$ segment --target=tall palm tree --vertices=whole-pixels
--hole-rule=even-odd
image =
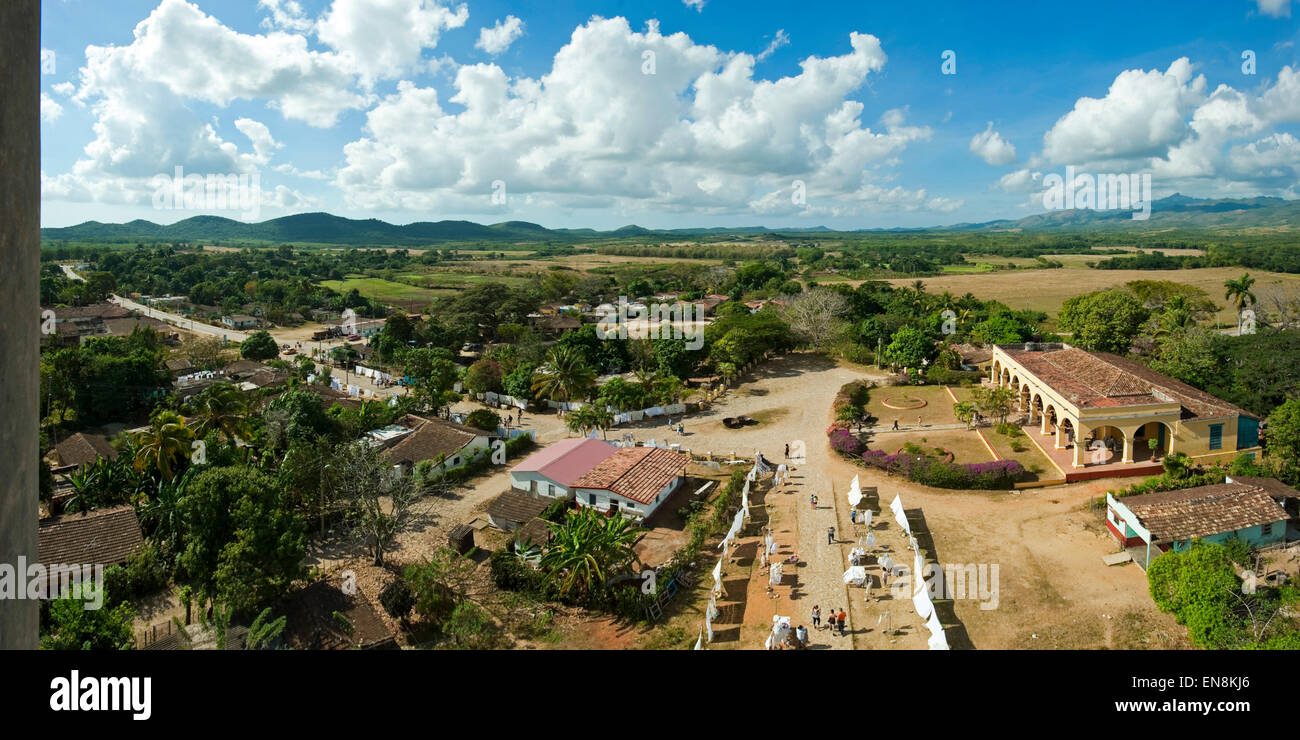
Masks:
[[[610,427],[612,427],[614,416],[601,402],[586,404],[580,409],[568,415],[566,425],[570,431],[576,432],[585,436],[587,431],[597,429],[601,430],[603,438]]]
[[[1234,280],[1225,281],[1225,298],[1233,301],[1237,310],[1239,331],[1241,326],[1241,315],[1243,310],[1256,302],[1256,297],[1250,289],[1257,280],[1246,273]]]
[[[190,453],[193,435],[180,415],[172,411],[163,411],[156,414],[147,429],[136,436],[138,447],[133,461],[136,471],[142,471],[152,464],[159,472],[164,480],[172,480],[176,469]]]
[[[194,420],[192,430],[195,438],[205,438],[211,431],[216,431],[232,443],[238,438],[246,435],[249,406],[247,397],[238,387],[228,382],[221,382],[211,386],[193,398],[189,405],[189,411]]]
[[[555,345],[548,354],[545,363],[537,370],[532,382],[532,389],[537,397],[568,402],[578,398],[583,398],[595,382],[596,372],[588,366],[580,353],[573,346]]]
[[[193,467],[172,481],[159,481],[153,496],[141,508],[142,523],[149,527],[153,538],[164,546],[169,556],[174,557],[179,553],[182,524],[179,503],[184,498],[186,487],[196,471]]]
[[[610,574],[639,561],[632,547],[638,535],[637,528],[622,516],[605,517],[593,509],[585,508],[570,512],[562,523],[550,523],[552,538],[541,559],[541,568],[547,575],[548,582],[559,582],[558,590],[561,596],[569,596],[575,593],[586,595],[604,588]]]

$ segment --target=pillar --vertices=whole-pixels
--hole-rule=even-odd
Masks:
[[[1125,464],[1134,462],[1133,455],[1133,441],[1131,436],[1124,434],[1123,456],[1122,461]]]
[[[0,352],[0,445],[8,464],[0,494],[0,563],[17,565],[20,556],[30,563],[38,562],[38,524],[39,334],[41,324],[39,302],[40,144],[39,117],[40,51],[40,0],[6,0],[0,6],[0,97],[6,104],[0,107],[0,208],[4,215],[0,220],[0,335],[5,338],[5,351]],[[0,599],[0,650],[36,649],[38,638],[38,603],[35,599]]]
[[[1064,424],[1062,419],[1056,426],[1056,430],[1054,448],[1057,449],[1065,449],[1064,438]]]
[[[1041,418],[1041,427],[1040,432],[1043,437],[1049,435],[1048,427],[1049,417],[1044,408]]]
[[[1086,466],[1083,460],[1083,446],[1078,438],[1077,434],[1073,450],[1073,461],[1072,466],[1075,468],[1082,468]]]

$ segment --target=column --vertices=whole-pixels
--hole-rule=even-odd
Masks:
[[[1073,451],[1073,461],[1072,466],[1075,468],[1081,468],[1085,467],[1083,460],[1083,445],[1081,444],[1076,433],[1076,438]]]
[[[0,47],[6,52],[0,58],[0,90],[6,103],[0,110],[0,202],[4,203],[5,214],[0,223],[0,313],[6,345],[0,356],[0,420],[0,446],[9,462],[0,492],[0,563],[16,565],[20,557],[31,563],[38,562],[38,468],[38,464],[39,381],[36,357],[39,352],[40,315],[38,301],[40,194],[40,127],[38,106],[40,78],[40,3],[36,0],[7,0],[0,4]],[[38,639],[38,602],[34,599],[0,598],[0,650],[35,650]],[[19,589],[27,582],[21,572],[16,578]]]
[[[1131,437],[1126,434],[1124,435],[1123,456],[1122,462],[1127,464],[1134,462],[1133,455],[1133,441]]]
[[[1040,432],[1043,437],[1049,435],[1048,426],[1049,416],[1044,409],[1041,419],[1041,427]]]
[[[1064,420],[1061,420],[1056,426],[1056,430],[1054,448],[1059,450],[1061,449],[1065,449],[1064,438]]]

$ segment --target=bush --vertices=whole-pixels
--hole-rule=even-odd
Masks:
[[[837,452],[852,456],[858,456],[866,449],[866,445],[860,440],[845,429],[835,429],[828,437],[832,448]]]
[[[490,573],[494,583],[497,587],[504,590],[534,594],[538,591],[542,580],[541,574],[521,561],[516,555],[508,550],[504,549],[493,553],[490,559]]]
[[[380,602],[387,613],[393,618],[404,619],[415,606],[415,597],[404,579],[397,579],[392,582],[381,591]]]
[[[477,409],[469,414],[466,418],[465,423],[467,426],[486,431],[495,433],[501,424],[501,419],[500,415],[489,409]]]

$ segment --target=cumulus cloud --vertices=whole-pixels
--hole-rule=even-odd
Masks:
[[[368,86],[378,80],[393,79],[414,68],[419,61],[423,50],[436,45],[443,31],[464,26],[468,19],[468,10],[463,3],[453,8],[435,0],[335,0],[315,26],[316,34],[321,41],[337,51],[350,68],[358,71],[364,84]]]
[[[247,118],[240,118],[235,121],[236,128],[248,138],[253,145],[255,153],[253,159],[259,164],[267,163],[276,149],[282,148],[282,144],[274,140],[267,126],[260,122]]]
[[[481,49],[491,55],[495,56],[505,51],[516,40],[523,34],[524,24],[517,16],[509,15],[503,20],[498,20],[492,28],[484,27],[480,29],[479,38],[474,47]]]
[[[695,9],[699,12],[701,12],[707,0],[682,0],[683,4],[687,6]]]
[[[978,156],[990,165],[1006,165],[1015,162],[1017,158],[1015,147],[1003,139],[993,128],[993,123],[989,122],[986,130],[975,135],[971,140],[969,146],[970,151]]]
[[[311,30],[314,22],[307,17],[300,4],[295,0],[259,0],[258,5],[260,9],[264,9],[271,14],[263,20],[261,25],[265,28],[304,33]]]
[[[41,120],[51,124],[58,119],[62,114],[63,110],[61,105],[45,93],[40,93],[40,116]]]
[[[476,211],[499,209],[489,199],[496,181],[505,183],[509,198],[579,207],[608,203],[710,212],[761,210],[766,195],[803,178],[810,203],[836,201],[847,212],[880,200],[878,193],[859,193],[871,169],[884,168],[910,143],[930,137],[929,128],[907,125],[905,108],[884,112],[878,128],[863,124],[864,104],[846,99],[887,62],[877,38],[852,32],[847,54],[803,59],[799,74],[770,81],[754,78],[755,56],[698,44],[681,32],[664,37],[653,23],[643,33],[633,32],[624,18],[595,18],[576,30],[555,56],[550,71],[539,78],[511,77],[494,64],[465,65],[457,69],[450,101],[461,109],[446,110],[437,90],[406,81],[368,113],[363,137],[344,146],[345,163],[334,181],[355,208]],[[643,73],[647,51],[655,61],[654,75]],[[923,196],[920,204],[948,205]]]

